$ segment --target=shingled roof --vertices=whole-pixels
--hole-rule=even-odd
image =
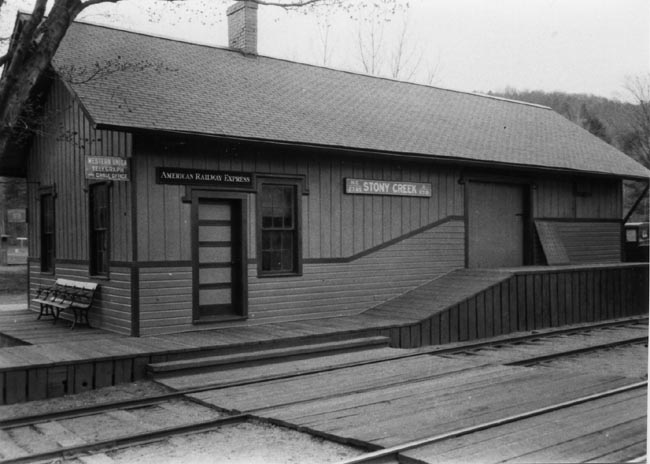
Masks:
[[[55,66],[61,69],[92,67],[109,61],[127,64],[124,69],[84,83],[70,84],[94,124],[99,127],[126,130],[152,130],[281,142],[314,146],[331,147],[424,157],[605,174],[633,178],[648,177],[650,172],[627,156],[548,108],[524,103],[357,74],[260,56],[245,56],[238,52],[76,22],[70,29],[55,58]]]

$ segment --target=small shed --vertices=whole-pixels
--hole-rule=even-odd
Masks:
[[[26,176],[29,187],[29,268],[31,291],[58,278],[86,279],[101,284],[91,321],[102,328],[135,336],[194,330],[208,327],[356,315],[460,268],[502,269],[552,265],[622,265],[622,180],[647,180],[649,172],[632,159],[546,107],[521,102],[346,72],[257,55],[255,49],[256,5],[239,2],[229,10],[232,43],[230,48],[211,47],[84,23],[73,24],[56,55],[44,103],[41,129],[22,147],[0,154],[0,175]]]

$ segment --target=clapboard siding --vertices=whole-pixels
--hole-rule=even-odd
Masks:
[[[139,280],[140,284],[139,298],[140,304],[140,335],[148,335],[192,329],[192,268],[187,266],[181,267],[169,267],[141,268]]]
[[[609,180],[603,179],[593,180],[581,180],[580,183],[588,189],[590,193],[576,194],[575,179],[558,177],[558,178],[541,177],[535,180],[534,199],[534,213],[535,217],[554,218],[577,218],[581,219],[588,218],[613,219],[622,217],[622,184],[620,180]]]
[[[249,266],[249,310],[251,318],[259,319],[290,315],[310,317],[317,316],[326,316],[330,313],[354,313],[362,311],[403,293],[464,264],[464,223],[460,221],[450,221],[431,229],[348,263],[326,263],[304,264],[302,277],[290,278],[256,278],[256,266]]]
[[[551,221],[558,237],[565,249],[570,263],[578,264],[585,263],[598,263],[621,262],[621,222],[573,222],[561,221],[555,222]]]
[[[55,258],[70,260],[88,260],[88,210],[87,183],[85,179],[85,155],[130,157],[132,153],[132,138],[130,133],[94,130],[76,100],[72,99],[64,85],[58,81],[53,84],[45,104],[43,125],[38,136],[34,137],[29,156],[27,172],[29,211],[29,255],[33,258],[40,257],[40,220],[39,187],[54,186],[56,194],[55,205]],[[131,241],[131,216],[125,211],[130,211],[130,182],[114,182],[111,191],[111,259],[117,261],[129,260],[132,256]]]
[[[99,285],[95,295],[92,308],[89,313],[89,319],[92,326],[124,334],[129,334],[131,330],[131,268],[111,267],[110,272],[111,279],[93,279],[88,276],[88,264],[58,264],[56,275],[40,273],[40,266],[39,262],[30,262],[29,268],[30,274],[30,289],[29,293],[30,309],[39,312],[39,304],[32,302],[39,287],[53,285],[56,279],[61,278],[87,282],[88,281],[95,282]],[[61,316],[65,319],[70,319],[70,315],[64,312]]]
[[[136,140],[135,172],[138,180],[138,229],[138,259],[145,261],[191,260],[191,241],[190,204],[182,201],[185,194],[185,187],[155,184],[155,167],[176,167],[221,170],[235,170],[260,174],[300,175],[305,177],[308,194],[302,196],[303,257],[307,259],[323,259],[348,257],[380,245],[445,217],[463,215],[463,188],[458,182],[461,170],[427,164],[404,163],[398,166],[388,161],[370,160],[356,160],[333,156],[322,157],[296,150],[277,153],[270,149],[260,152],[245,145],[228,145],[224,143],[200,143],[182,149],[177,145],[161,146],[148,139]],[[432,184],[433,196],[427,198],[350,195],[344,194],[344,181],[346,177],[405,181],[428,182]],[[256,194],[249,193],[248,198],[248,258],[255,259],[256,233],[255,222]]]
[[[304,265],[303,276],[292,278],[257,278],[257,267],[253,264],[249,265],[249,321],[273,321],[305,319],[358,313],[403,293],[449,271],[464,266],[464,222],[460,220],[450,220],[350,262],[321,262]],[[192,323],[192,267],[140,268],[140,329],[142,335],[148,335],[191,330],[197,328]]]

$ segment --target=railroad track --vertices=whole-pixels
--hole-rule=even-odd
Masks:
[[[496,339],[473,342],[457,343],[451,346],[432,346],[402,354],[397,354],[377,360],[351,362],[325,368],[303,370],[297,373],[266,376],[247,380],[211,384],[193,388],[188,388],[144,398],[122,400],[49,413],[30,415],[0,420],[0,430],[20,426],[27,426],[40,422],[67,419],[114,410],[141,407],[158,404],[177,398],[192,398],[187,395],[218,389],[249,385],[260,382],[285,379],[305,375],[383,362],[389,360],[403,359],[426,355],[464,355],[494,348],[500,349],[544,339],[551,339],[555,337],[621,327],[640,325],[648,322],[648,317],[602,323],[598,323],[572,328],[566,328],[512,337],[497,337]],[[536,356],[504,363],[510,365],[529,365],[563,357],[573,356],[577,354],[607,349],[618,346],[648,342],[648,337],[644,336],[631,338],[569,351],[563,351],[543,356]]]
[[[321,369],[309,369],[290,374],[265,377],[185,389],[151,397],[114,402],[50,413],[19,417],[0,421],[0,445],[9,438],[15,430],[22,428],[42,429],[56,432],[57,426],[51,424],[59,424],[90,416],[118,418],[127,422],[131,418],[146,417],[146,411],[163,410],[161,426],[150,425],[148,430],[136,430],[121,436],[99,436],[84,440],[67,437],[67,446],[57,445],[47,449],[40,445],[37,450],[22,453],[17,448],[13,456],[0,462],[6,464],[39,461],[80,454],[91,450],[124,447],[163,439],[180,434],[196,433],[250,420],[257,411],[247,411],[243,414],[226,416],[221,415],[213,408],[187,395],[225,388],[324,372],[403,358],[434,355],[452,356],[487,350],[502,350],[507,347],[532,343],[547,339],[647,323],[647,318],[601,323],[570,329],[549,330],[544,332],[513,337],[500,337],[494,340],[460,344],[448,347],[432,347],[389,356],[384,359],[346,363]],[[602,344],[594,344],[586,348],[565,351],[543,356],[534,356],[512,361],[509,365],[532,365],[554,359],[634,343],[647,343],[647,336],[628,338]],[[210,417],[202,416],[194,420],[179,420],[173,415],[174,404],[183,406],[179,409],[198,408]],[[638,388],[647,384],[641,383],[632,388]],[[128,430],[128,422],[123,429]]]
[[[623,387],[610,390],[600,393],[583,397],[520,414],[515,415],[465,428],[451,431],[446,433],[423,438],[391,447],[363,454],[353,458],[338,462],[337,464],[358,464],[378,462],[386,462],[386,459],[392,458],[397,459],[400,454],[409,451],[414,450],[453,439],[520,421],[541,416],[564,408],[568,408],[607,397],[621,394],[629,391],[643,388],[647,389],[647,380]],[[641,456],[636,456],[635,459],[643,459],[645,453]],[[628,462],[635,462],[634,458]],[[646,462],[642,460],[637,462]]]

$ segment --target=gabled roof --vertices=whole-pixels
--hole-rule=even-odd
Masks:
[[[635,178],[648,177],[650,172],[627,156],[548,108],[529,104],[357,74],[260,56],[245,56],[236,51],[193,44],[76,22],[70,29],[55,58],[55,68],[89,67],[111,61],[125,64],[124,69],[87,82],[69,85],[97,127],[127,130],[156,130],[373,151],[396,154],[596,173]]]

